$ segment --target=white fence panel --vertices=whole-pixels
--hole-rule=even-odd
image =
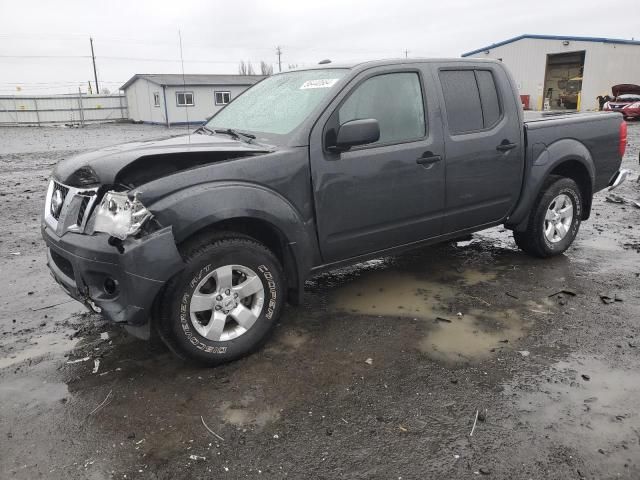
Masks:
[[[0,96],[0,125],[38,125],[54,123],[76,123],[126,120],[128,116],[126,97],[122,95],[76,95],[28,96]]]

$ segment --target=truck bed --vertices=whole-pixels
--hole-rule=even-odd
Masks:
[[[528,165],[538,165],[545,161],[541,154],[546,150],[553,149],[556,155],[563,155],[563,150],[567,151],[568,156],[576,152],[576,148],[585,148],[597,167],[594,172],[594,192],[605,188],[611,178],[616,172],[619,166],[618,146],[622,116],[616,112],[592,112],[584,113],[555,111],[545,112],[536,112],[526,111],[524,115],[524,125],[527,148],[526,153]]]

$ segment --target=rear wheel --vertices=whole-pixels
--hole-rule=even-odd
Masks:
[[[533,207],[526,230],[522,232],[514,231],[514,238],[519,248],[531,255],[544,258],[561,254],[571,245],[577,234],[581,222],[582,212],[582,199],[579,187],[572,179],[555,176],[550,176],[545,183]]]
[[[178,354],[208,365],[212,365],[237,359],[254,350],[266,340],[281,311],[284,301],[284,281],[281,267],[276,257],[266,247],[254,240],[237,234],[231,234],[222,238],[212,237],[184,252],[186,268],[168,284],[162,300],[162,336],[172,349]]]

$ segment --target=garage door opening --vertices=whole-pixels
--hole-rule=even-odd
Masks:
[[[544,110],[579,110],[580,105],[585,54],[585,50],[576,52],[557,54],[551,54],[547,55],[547,60],[544,87],[544,102],[543,106]]]

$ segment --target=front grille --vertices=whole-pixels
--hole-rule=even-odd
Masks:
[[[78,226],[82,226],[84,221],[85,213],[91,197],[85,197],[87,196],[83,197],[82,202],[78,210],[77,223]]]
[[[56,266],[69,278],[74,279],[74,273],[72,264],[68,260],[57,253],[52,249],[50,251],[52,259]]]
[[[67,232],[83,233],[90,215],[93,207],[97,199],[98,188],[80,188],[64,185],[52,179],[49,185],[45,206],[44,219],[47,224],[60,236]],[[55,196],[59,196],[54,200]]]
[[[64,202],[69,191],[69,188],[54,181],[54,186],[52,194],[55,194],[56,191],[60,191],[62,199],[62,204],[64,204]],[[59,210],[55,212],[52,212],[52,216],[57,220],[58,220],[60,216],[61,210]]]

